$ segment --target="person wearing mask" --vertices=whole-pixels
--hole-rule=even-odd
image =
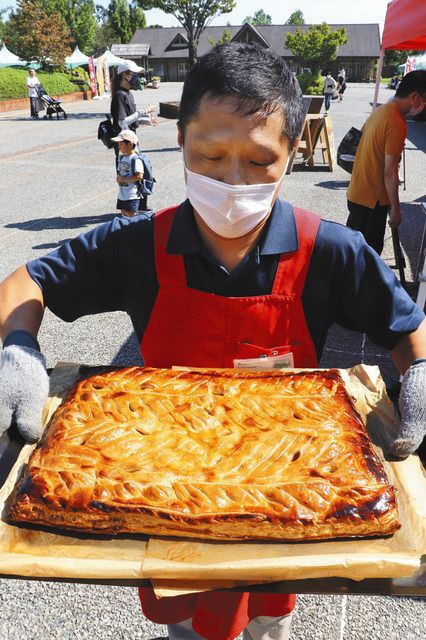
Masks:
[[[426,410],[423,393],[426,382],[426,324],[424,316],[397,281],[393,273],[356,232],[279,199],[289,158],[299,142],[305,116],[301,88],[281,57],[257,44],[230,43],[216,46],[192,67],[184,82],[178,121],[178,143],[181,148],[187,200],[149,216],[112,220],[62,245],[55,251],[21,266],[0,285],[0,332],[4,347],[0,357],[0,430],[7,428],[13,414],[24,437],[34,440],[41,436],[40,416],[49,383],[37,337],[45,306],[64,320],[71,321],[81,316],[120,309],[129,313],[146,366],[232,367],[234,358],[250,357],[250,346],[254,357],[265,348],[293,354],[295,367],[317,367],[329,328],[335,322],[368,335],[373,341],[389,349],[403,378],[401,397],[401,426],[392,446],[393,453],[403,458],[419,446],[426,432]],[[295,594],[217,591],[157,599],[151,587],[139,589],[143,613],[154,622],[168,625],[169,640],[232,640],[243,630],[245,640],[289,639]]]
[[[143,72],[143,68],[137,66],[135,62],[131,60],[125,60],[117,66],[117,74],[113,79],[111,85],[112,100],[111,101],[111,112],[114,131],[114,137],[118,136],[123,129],[129,129],[135,133],[140,124],[157,125],[158,121],[152,117],[152,113],[157,110],[154,105],[149,105],[145,108],[137,109],[134,97],[131,90],[139,85],[139,75]],[[139,205],[141,211],[148,211],[147,198],[142,196]],[[114,142],[115,161],[116,169],[118,168],[119,154],[119,147],[117,142]]]
[[[364,124],[360,141],[357,149],[352,173],[347,195],[347,204],[349,215],[346,222],[347,226],[362,233],[367,243],[380,255],[383,249],[386,223],[388,217],[391,229],[395,229],[401,224],[401,216],[399,196],[399,178],[398,169],[407,134],[406,117],[421,113],[426,103],[426,70],[418,70],[405,74],[393,98],[375,109]]]
[[[145,108],[137,109],[134,97],[131,91],[139,86],[139,76],[144,70],[131,60],[125,60],[117,66],[117,74],[113,79],[111,85],[111,112],[114,131],[114,136],[118,135],[122,129],[129,129],[135,132],[140,124],[156,124],[158,123],[149,116],[157,109],[154,105],[149,105]],[[116,159],[118,156],[118,146],[114,145]]]
[[[28,75],[26,79],[26,84],[28,92],[30,103],[30,115],[32,119],[39,119],[38,110],[38,95],[35,86],[41,84],[37,77],[34,69],[30,68],[28,71]]]

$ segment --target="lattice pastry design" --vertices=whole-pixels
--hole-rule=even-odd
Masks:
[[[133,367],[93,376],[77,383],[54,415],[43,438],[32,455],[24,478],[19,484],[8,516],[12,520],[100,533],[132,532],[209,538],[302,540],[354,536],[387,535],[399,528],[394,492],[337,370],[298,373],[246,372],[231,370],[185,371]]]

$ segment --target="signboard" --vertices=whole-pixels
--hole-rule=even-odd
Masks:
[[[95,73],[95,66],[93,56],[90,56],[88,62],[88,68],[90,83],[90,89],[93,97],[97,92],[97,85]]]
[[[98,90],[99,96],[103,94],[105,90],[104,78],[103,67],[103,61],[102,57],[100,57],[96,59],[96,77],[98,85]]]
[[[103,62],[103,71],[105,82],[105,91],[109,92],[111,84],[110,79],[109,66],[106,57],[104,57]]]

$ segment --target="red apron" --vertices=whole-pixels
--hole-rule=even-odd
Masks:
[[[167,254],[166,249],[176,207],[157,212],[154,223],[154,235],[156,266],[159,289],[151,316],[141,343],[141,350],[146,366],[169,367],[176,365],[198,367],[233,367],[234,358],[253,358],[261,354],[276,355],[293,352],[295,367],[317,367],[317,357],[304,315],[301,298],[320,219],[313,214],[300,209],[294,209],[299,242],[298,250],[281,256],[270,295],[246,297],[225,297],[192,289],[187,286],[183,256]],[[171,624],[193,617],[193,629],[206,640],[232,640],[245,628],[250,620],[260,615],[278,617],[289,613],[294,609],[296,596],[270,593],[226,592],[216,591],[157,599],[151,588],[140,588],[139,593],[144,614],[151,620],[161,624]]]

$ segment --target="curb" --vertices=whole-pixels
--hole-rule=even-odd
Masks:
[[[27,109],[29,108],[29,99],[27,96],[26,98],[6,100],[0,101],[0,112],[4,112]],[[55,99],[59,98],[63,102],[70,102],[84,100],[91,100],[92,96],[90,92],[83,91],[79,91],[74,93],[66,94],[60,96],[56,96]]]

